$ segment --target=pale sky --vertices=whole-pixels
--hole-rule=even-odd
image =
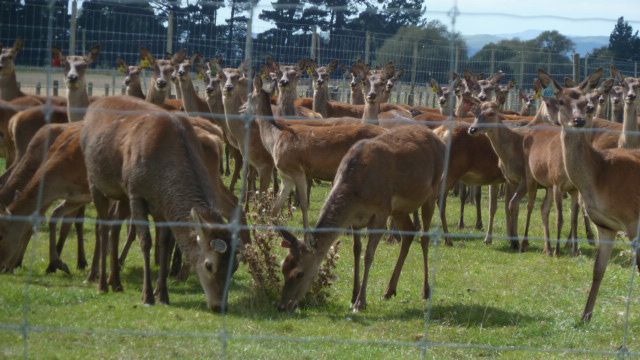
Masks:
[[[524,0],[458,0],[458,9],[460,14],[456,22],[456,30],[466,35],[475,34],[494,34],[515,33],[533,29],[540,30],[557,30],[566,35],[591,36],[608,36],[613,28],[618,17],[623,15],[634,29],[640,29],[640,0]],[[437,19],[449,26],[452,20],[446,15],[453,6],[454,0],[428,0],[426,17],[430,20]],[[258,19],[257,14],[266,7],[270,8],[271,0],[260,0],[256,13],[256,19],[254,23],[254,32],[260,32],[273,26]],[[222,10],[220,16],[228,16],[228,11]],[[513,14],[519,17],[512,17],[499,14]],[[535,18],[522,18],[527,17],[537,16]]]

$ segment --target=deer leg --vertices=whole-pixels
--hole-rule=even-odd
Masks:
[[[152,240],[148,225],[146,224],[148,212],[145,204],[143,200],[139,198],[130,198],[131,215],[133,220],[136,221],[135,227],[138,236],[140,240],[144,263],[143,267],[144,271],[143,286],[143,294],[142,298],[144,304],[151,305],[155,303],[151,281],[151,260],[150,253],[152,245]]]
[[[430,291],[428,269],[428,254],[430,239],[428,235],[426,235],[430,229],[432,219],[435,206],[435,200],[427,200],[422,206],[421,212],[422,214],[423,230],[423,234],[420,239],[421,243],[422,252],[423,258],[424,274],[423,289],[423,299],[430,299]]]
[[[107,258],[109,235],[109,226],[105,224],[99,224],[98,227],[99,230],[96,245],[99,249],[98,287],[100,292],[108,292],[107,275]],[[110,202],[99,190],[92,188],[91,190],[92,198],[98,214],[98,219],[103,221],[111,219],[112,212],[110,208]]]
[[[463,229],[465,227],[464,220],[464,210],[466,202],[468,195],[468,188],[465,184],[461,184],[460,189],[460,199],[461,203],[460,212],[459,224],[458,225],[459,229]]]
[[[585,226],[586,236],[590,245],[594,246],[595,244],[595,237],[592,229],[590,220],[586,211],[586,207],[585,207],[581,197],[582,196],[578,194],[578,201],[582,210]]]
[[[523,186],[518,186],[517,188],[511,184],[504,199],[507,200],[507,208],[508,218],[510,222],[508,226],[508,236],[510,240],[511,248],[513,250],[519,250],[518,226],[519,204],[522,197],[522,190]]]
[[[135,239],[136,235],[135,228],[134,224],[130,221],[129,222],[129,227],[127,233],[127,240],[124,246],[120,256],[119,259],[119,263],[121,267],[124,267],[124,264],[128,255],[129,250]]]
[[[180,273],[182,266],[182,253],[180,250],[179,246],[174,246],[174,251],[172,256],[172,260],[169,274],[170,276],[175,277]],[[175,239],[172,238],[172,239],[175,244]]]
[[[230,154],[231,150],[229,149],[233,148],[227,142],[225,145],[225,166],[226,164],[225,176],[229,176],[230,174]],[[233,190],[233,189],[234,188],[230,189]]]
[[[578,215],[580,211],[580,207],[578,201],[578,195],[575,191],[570,193],[571,197],[570,229],[571,227],[569,239],[572,244],[571,249],[573,257],[580,254],[577,228],[578,230]]]
[[[529,242],[528,237],[530,226],[530,222],[532,213],[535,206],[535,200],[537,193],[537,184],[527,184],[527,211],[525,223],[525,230],[523,239],[520,247],[520,251],[523,252],[527,251],[529,247]]]
[[[123,291],[120,275],[120,265],[118,257],[119,237],[122,226],[122,222],[129,217],[128,204],[122,202],[122,201],[114,202],[116,217],[113,218],[118,220],[111,226],[110,233],[110,245],[111,249],[110,254],[110,268],[111,270],[108,282],[114,292],[119,292]]]
[[[443,196],[442,201],[440,204],[440,206],[439,210],[442,229],[444,233],[445,241],[445,245],[449,246],[453,246],[453,243],[452,238],[449,233],[447,221],[446,210],[447,200],[447,196]]]
[[[85,269],[87,265],[86,254],[84,244],[84,224],[85,206],[81,206],[75,215],[76,221],[74,222],[74,226],[76,231],[77,243],[77,268],[81,270]]]
[[[553,192],[554,198],[557,214],[557,235],[555,251],[555,256],[559,256],[561,252],[560,248],[561,234],[562,228],[564,223],[563,212],[563,194],[560,188],[554,185]],[[572,244],[572,240],[570,239],[567,241]]]
[[[308,214],[308,209],[307,186],[307,179],[304,174],[300,174],[293,179],[295,183],[296,188],[298,192],[300,207],[302,214],[303,222],[303,226],[305,230],[305,240],[308,239],[310,234],[306,231],[309,229]]]
[[[362,245],[361,238],[360,234],[356,232],[356,230],[352,229],[353,239],[353,249],[354,263],[353,286],[351,302],[352,307],[355,303],[358,295],[360,291],[360,275],[361,257]]]
[[[278,171],[276,167],[274,167],[272,171],[273,182],[274,186],[273,189],[273,193],[276,194],[279,192]]]
[[[233,158],[234,162],[234,169],[230,183],[229,188],[231,192],[233,192],[236,184],[240,176],[241,171],[243,167],[243,159],[241,154],[239,150],[235,148],[230,146],[228,149],[230,154]],[[227,171],[229,171],[229,165],[227,162]]]
[[[482,190],[481,186],[474,186],[475,195],[476,217],[476,223],[475,228],[478,230],[482,230],[483,228],[482,213],[481,208],[481,204]]]
[[[492,243],[492,238],[495,216],[497,208],[498,193],[499,185],[489,185],[489,224],[485,238],[484,243],[488,245]]]
[[[545,196],[541,208],[541,216],[543,224],[544,232],[544,248],[543,252],[550,256],[554,254],[551,249],[550,238],[549,218],[551,205],[551,194],[553,190],[547,188],[545,191]]]
[[[168,227],[162,227],[160,230],[160,235],[158,239],[160,243],[159,247],[160,251],[159,258],[160,256],[160,263],[156,291],[160,304],[169,304],[169,296],[167,284],[167,279],[169,271],[169,254],[175,244],[172,236],[171,231]]]
[[[294,182],[290,177],[283,175],[281,176],[282,180],[282,186],[274,204],[272,208],[272,216],[277,216],[281,211],[285,201],[286,202],[295,186]]]
[[[50,273],[55,272],[59,269],[63,271],[68,274],[70,274],[68,266],[60,259],[58,251],[56,245],[56,223],[59,219],[63,218],[68,206],[68,202],[64,201],[54,209],[50,218],[49,225],[50,229],[49,236],[49,263],[46,270],[46,273]]]
[[[374,219],[370,223],[367,229],[372,229],[376,231],[370,232],[364,259],[364,270],[361,287],[358,295],[353,305],[353,311],[355,312],[366,309],[367,304],[366,295],[369,275],[377,246],[383,234],[380,230],[384,230],[385,229],[387,217],[374,215]]]
[[[402,269],[414,237],[413,231],[416,229],[408,214],[405,215],[399,215],[393,216],[394,221],[402,232],[401,239],[401,247],[400,252],[385,294],[383,298],[390,299],[391,297],[396,295],[397,285]]]
[[[100,226],[97,222],[94,227],[95,229],[96,238],[95,245],[92,260],[90,272],[86,280],[88,282],[93,282],[97,280],[98,275],[98,271],[100,251]]]
[[[605,273],[607,265],[611,255],[613,247],[613,242],[617,233],[613,230],[598,226],[598,243],[596,253],[596,257],[594,265],[592,284],[582,317],[582,321],[587,322],[591,319],[600,285]]]

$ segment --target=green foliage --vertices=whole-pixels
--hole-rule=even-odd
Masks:
[[[628,22],[624,21],[624,17],[620,17],[617,22],[610,36],[610,40],[608,50],[617,58],[627,60],[640,60],[640,39],[638,36],[638,31],[633,32],[633,29]]]

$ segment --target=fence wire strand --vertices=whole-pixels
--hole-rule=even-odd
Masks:
[[[154,54],[163,54],[174,43],[173,50],[184,47],[191,51],[201,51],[207,59],[224,52],[231,67],[244,60],[249,63],[247,97],[251,98],[254,70],[260,68],[267,53],[275,57],[300,58],[315,54],[320,66],[334,58],[347,65],[357,59],[371,58],[371,63],[380,65],[391,59],[407,71],[415,63],[414,82],[401,81],[390,101],[396,103],[407,103],[435,107],[437,96],[428,83],[432,78],[448,86],[451,74],[468,69],[478,72],[504,70],[509,79],[518,79],[517,87],[509,91],[508,109],[519,110],[518,89],[531,93],[538,68],[544,68],[556,79],[575,75],[577,65],[587,74],[600,67],[614,64],[624,72],[637,76],[637,63],[613,58],[588,58],[583,63],[573,64],[565,54],[554,54],[522,49],[519,53],[495,59],[495,50],[489,60],[471,59],[460,46],[456,23],[465,17],[499,17],[529,19],[551,19],[570,22],[591,21],[611,22],[616,20],[599,17],[578,18],[555,15],[521,15],[497,12],[464,12],[455,0],[449,10],[428,10],[432,13],[450,17],[449,40],[420,42],[416,47],[421,55],[417,57],[393,53],[393,49],[413,47],[415,41],[398,40],[395,48],[385,48],[389,34],[346,32],[331,35],[331,39],[320,37],[319,49],[310,50],[317,34],[293,34],[274,29],[270,38],[255,35],[256,10],[261,10],[265,6],[254,1],[240,13],[247,16],[244,42],[217,34],[215,21],[209,29],[203,23],[196,23],[184,14],[174,14],[162,7],[154,7],[155,16],[161,16],[167,22],[175,15],[175,37],[170,39],[162,32],[168,29],[158,27],[149,32],[119,31],[138,18],[134,28],[150,21],[152,16],[121,12],[118,23],[83,24],[78,33],[80,40],[75,50],[86,51],[95,41],[103,45],[102,59],[96,69],[88,69],[89,89],[97,93],[102,83],[105,95],[117,95],[116,81],[121,75],[111,61],[120,55],[133,65],[138,63],[138,47],[143,44]],[[20,323],[6,323],[0,318],[0,331],[20,333],[23,358],[38,357],[30,351],[31,334],[52,333],[119,336],[184,338],[202,338],[220,342],[221,358],[232,358],[231,342],[267,342],[278,341],[303,344],[322,343],[345,345],[415,348],[419,350],[421,359],[426,359],[434,349],[463,350],[486,350],[500,352],[526,352],[539,354],[634,357],[640,354],[629,347],[632,335],[630,315],[636,279],[640,230],[629,246],[633,258],[625,301],[623,338],[619,349],[610,350],[564,347],[551,348],[522,345],[507,346],[486,344],[437,341],[430,333],[434,320],[434,298],[438,296],[437,276],[443,265],[442,241],[447,238],[455,239],[484,238],[484,233],[444,232],[441,226],[432,224],[429,230],[405,231],[394,229],[352,230],[358,235],[387,234],[426,237],[430,243],[428,277],[430,292],[423,309],[423,333],[419,341],[390,340],[382,338],[359,339],[330,336],[238,335],[229,321],[228,300],[234,272],[232,261],[226,271],[220,329],[213,331],[139,330],[124,328],[49,326],[34,324],[31,317],[38,262],[34,251],[25,257],[26,279],[23,289],[22,318]],[[50,96],[57,95],[64,74],[52,66],[53,58],[50,49],[68,41],[66,23],[70,22],[70,9],[54,0],[48,0],[47,6],[35,4],[30,24],[15,22],[0,25],[0,42],[7,44],[13,41],[8,34],[17,34],[38,39],[25,54],[26,60],[16,68],[19,74],[24,73],[22,88],[39,95],[42,88],[41,75],[45,76],[44,93],[47,97],[44,109],[46,124],[53,123],[54,105]],[[256,117],[250,105],[244,113],[236,114],[188,113],[207,118],[217,115],[229,121],[241,121],[244,125],[244,143],[240,144],[244,159],[240,174],[240,194],[237,205],[227,224],[216,224],[215,228],[228,230],[232,236],[230,251],[233,259],[239,250],[241,231],[287,230],[307,235],[322,232],[348,232],[343,228],[306,229],[294,226],[275,226],[271,224],[242,224],[243,208],[249,197],[250,145]],[[47,240],[42,226],[48,222],[72,224],[79,220],[97,227],[125,224],[121,220],[47,216],[43,210],[48,179],[39,179],[35,210],[29,214],[10,214],[6,220],[31,224],[33,244]],[[451,163],[453,140],[450,136],[445,144],[444,175],[437,199],[439,213],[449,193],[446,185]],[[344,71],[333,75],[333,99],[347,101],[350,95],[348,75]],[[452,132],[456,126],[454,115],[449,115],[446,121],[425,121],[423,125],[442,125]],[[158,228],[198,226],[190,222],[165,221],[154,223]],[[296,91],[303,95],[311,85],[309,80],[303,79]],[[149,91],[148,70],[142,70],[142,90]],[[493,234],[493,239],[500,241],[521,240],[502,234]],[[570,131],[595,133],[617,131],[607,128]],[[448,102],[449,114],[453,114],[455,94],[451,91]],[[278,9],[298,9],[299,5],[273,4]],[[46,161],[50,145],[48,137],[43,148],[42,158]],[[529,236],[528,241],[543,243],[548,239],[540,236]],[[153,222],[130,220],[130,226],[149,225]],[[561,131],[557,126],[546,124],[536,128]],[[43,15],[38,12],[47,13],[47,26],[36,20]],[[134,115],[139,112],[117,110],[119,116]],[[349,7],[328,7],[332,11],[352,11]],[[591,240],[575,236],[578,244],[586,244]],[[407,12],[407,9],[385,8],[387,12]],[[116,48],[122,39],[129,42],[126,48]],[[87,109],[69,107],[68,112],[83,112]],[[289,45],[293,37],[300,37],[296,47]],[[203,32],[200,38],[191,38],[191,32]],[[33,34],[46,31],[46,40]],[[615,242],[615,239],[599,239],[600,243]],[[8,1],[0,0],[0,5],[15,6]],[[630,135],[640,135],[640,131],[628,131]],[[488,124],[483,127],[501,126]]]

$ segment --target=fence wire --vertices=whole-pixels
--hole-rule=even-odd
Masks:
[[[57,46],[69,55],[87,53],[94,44],[101,44],[100,59],[87,70],[86,80],[88,96],[124,94],[123,75],[115,60],[120,57],[130,64],[140,64],[140,47],[145,47],[158,58],[185,48],[191,54],[198,52],[206,59],[222,56],[228,67],[239,66],[242,61],[248,62],[248,79],[252,78],[268,56],[283,64],[295,64],[299,59],[311,57],[321,66],[334,59],[343,65],[332,76],[331,99],[347,103],[351,95],[347,68],[359,58],[378,67],[392,60],[406,74],[395,86],[390,102],[437,108],[438,96],[429,84],[433,78],[440,84],[447,84],[451,74],[469,70],[490,76],[500,70],[506,74],[503,83],[514,80],[516,85],[510,92],[504,108],[520,111],[519,89],[532,95],[540,67],[560,82],[566,77],[579,80],[599,68],[614,65],[624,74],[637,77],[637,62],[618,59],[588,56],[577,58],[571,54],[547,51],[487,49],[479,56],[469,56],[468,50],[456,30],[461,15],[479,17],[495,15],[466,12],[454,1],[448,14],[448,39],[416,39],[408,30],[402,29],[395,34],[353,31],[339,31],[331,34],[311,26],[305,31],[292,32],[286,28],[297,24],[280,22],[280,27],[259,28],[258,13],[269,6],[255,2],[231,5],[235,18],[222,19],[223,2],[202,2],[209,12],[196,12],[197,5],[186,3],[176,7],[169,2],[150,2],[147,8],[116,2],[103,6],[96,0],[78,10],[76,1],[28,1],[24,3],[0,0],[0,6],[19,14],[15,18],[1,17],[0,42],[6,47],[19,38],[25,39],[25,46],[16,59],[19,86],[25,93],[50,96],[62,95],[65,75],[62,67],[57,67],[50,49]],[[372,337],[368,339],[349,338],[342,334],[327,336],[288,336],[270,333],[243,335],[234,331],[226,306],[233,307],[233,301],[227,304],[235,268],[227,267],[220,327],[217,331],[139,330],[125,327],[119,328],[38,325],[31,318],[37,275],[42,270],[29,265],[38,263],[36,251],[26,251],[27,280],[24,284],[21,322],[8,322],[0,318],[0,331],[20,334],[23,347],[21,357],[41,357],[29,348],[35,334],[123,336],[150,338],[193,338],[215,340],[220,349],[213,350],[222,358],[234,357],[232,342],[285,342],[305,345],[318,344],[394,347],[417,349],[423,359],[437,355],[437,349],[509,352],[524,352],[535,358],[553,355],[639,357],[640,353],[631,346],[631,308],[636,282],[638,239],[621,245],[630,249],[632,259],[623,319],[623,336],[616,349],[576,348],[571,344],[554,348],[520,345],[499,345],[442,341],[432,335],[434,303],[438,298],[441,284],[437,281],[440,273],[446,271],[441,248],[445,238],[460,240],[485,237],[484,233],[444,232],[440,225],[432,224],[429,230],[405,231],[394,229],[349,229],[339,228],[305,229],[299,226],[279,226],[259,223],[243,224],[243,208],[250,189],[250,162],[245,160],[242,165],[238,202],[227,224],[215,224],[215,228],[228,230],[232,235],[230,251],[233,257],[238,250],[242,231],[288,230],[296,233],[349,232],[363,236],[378,234],[425,236],[430,239],[429,264],[430,295],[423,310],[424,328],[418,341],[406,341]],[[1,218],[16,225],[29,224],[33,243],[47,241],[42,225],[49,222],[71,225],[79,219],[67,216],[45,216],[46,210],[54,203],[47,192],[49,179],[43,175],[38,179],[34,204],[26,211],[15,211]],[[250,105],[242,114],[219,114],[187,110],[190,116],[210,117],[217,115],[232,121],[243,121],[244,139],[238,149],[246,157],[251,152],[252,131],[256,131],[254,110]],[[155,225],[157,229],[200,226],[191,222],[126,220],[128,225]],[[445,143],[444,185],[451,165],[453,140],[450,136]],[[82,217],[85,224],[99,226],[123,225],[125,221]],[[526,17],[571,21],[594,20],[614,23],[615,19],[580,19],[551,15]],[[295,91],[302,97],[312,93],[310,78],[305,76]],[[46,123],[53,123],[55,108],[49,98],[43,109]],[[142,71],[143,91],[151,91],[152,68]],[[424,122],[429,125],[442,125],[452,132],[457,125],[453,116],[444,121]],[[204,98],[207,82],[192,76],[197,94]],[[441,186],[438,201],[439,208],[446,202],[449,190]],[[41,150],[44,162],[49,155],[50,143],[48,137]],[[492,234],[495,241],[521,240],[502,234]],[[548,239],[543,236],[528,236],[530,243],[543,243]],[[449,114],[453,114],[455,93],[451,92],[448,100]],[[541,125],[536,129],[560,131],[559,126]],[[619,131],[606,128],[585,130],[591,133]],[[117,116],[124,116],[140,113],[117,110]],[[587,246],[589,239],[575,238],[580,245]],[[273,5],[282,10],[292,9],[286,5]],[[69,107],[69,113],[87,110]],[[616,239],[599,239],[601,245]],[[2,275],[3,281],[11,281],[11,275]],[[408,10],[387,8],[390,13]],[[252,86],[249,82],[247,97],[251,97]],[[628,131],[630,135],[640,136],[640,132]],[[516,18],[522,15],[496,14]],[[327,8],[332,11],[353,9]],[[582,298],[574,303],[582,306]]]

